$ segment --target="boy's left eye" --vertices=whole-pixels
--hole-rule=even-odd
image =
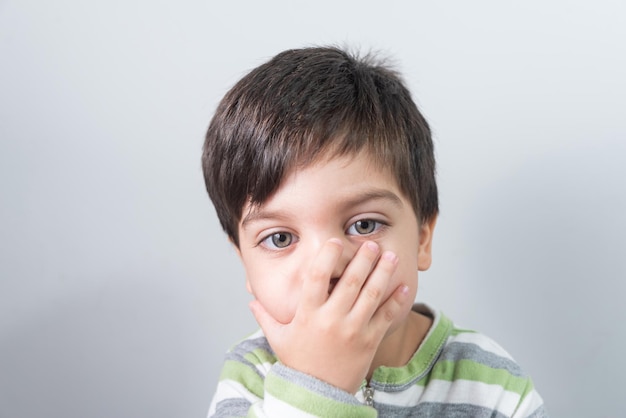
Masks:
[[[347,232],[352,235],[365,235],[370,234],[378,230],[382,225],[380,222],[370,219],[363,219],[355,222],[348,228]]]

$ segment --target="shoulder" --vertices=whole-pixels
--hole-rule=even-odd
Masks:
[[[452,324],[449,334],[431,371],[430,379],[436,388],[450,394],[456,394],[456,401],[471,404],[484,410],[497,411],[505,416],[543,416],[542,399],[536,391],[531,378],[505,349],[491,338],[481,333],[456,326]]]
[[[447,369],[466,368],[479,375],[483,372],[491,370],[504,371],[514,376],[526,376],[521,368],[509,353],[498,343],[486,335],[476,331],[460,327],[444,314],[422,304],[415,304],[414,311],[433,317],[433,324],[422,345],[423,346],[431,343],[438,348],[435,363],[447,363]]]
[[[276,357],[267,340],[261,330],[258,330],[240,341],[228,350],[226,354],[226,360],[243,361],[258,360],[261,362],[276,362]]]
[[[244,339],[231,348],[225,355],[224,362],[220,377],[220,382],[240,382],[259,397],[262,393],[263,382],[273,364],[278,361],[267,340],[260,330]]]
[[[491,369],[504,369],[514,375],[524,375],[520,367],[509,353],[499,344],[489,337],[479,332],[453,326],[440,355],[440,360],[457,362],[461,365],[468,361],[485,366]]]
[[[264,393],[264,381],[272,365],[276,362],[276,358],[267,341],[261,331],[257,331],[235,345],[226,353],[216,390],[209,409],[209,416],[245,416],[251,405],[263,399]]]
[[[239,342],[230,349],[225,355],[225,365],[236,363],[250,366],[262,373],[265,374],[273,364],[277,362],[277,358],[261,330],[259,330]]]

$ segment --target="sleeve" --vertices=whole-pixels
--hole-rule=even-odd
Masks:
[[[368,418],[377,416],[376,410],[359,402],[354,395],[337,388],[313,377],[290,368],[278,362],[271,364],[264,363],[263,359],[251,353],[241,356],[234,351],[227,355],[216,391],[209,409],[208,417],[294,417],[292,418],[319,416],[328,417],[359,417]]]
[[[536,390],[531,379],[529,377],[528,383],[522,395],[517,408],[511,418],[548,418],[547,412],[544,406],[542,398]]]

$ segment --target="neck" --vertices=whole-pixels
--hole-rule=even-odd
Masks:
[[[392,367],[402,367],[408,363],[425,337],[432,324],[432,319],[426,316],[416,312],[410,311],[405,320],[398,328],[384,337],[375,355],[368,372],[367,378],[368,382],[377,368],[381,366]]]

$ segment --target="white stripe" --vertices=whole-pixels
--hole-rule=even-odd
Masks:
[[[398,392],[391,392],[375,391],[374,396],[374,401],[391,405],[406,407],[414,407],[422,396],[424,391],[424,387],[420,385],[412,385],[405,390]]]
[[[273,365],[273,363],[265,362],[255,365],[256,370],[262,375],[263,379],[264,381],[265,379],[267,374],[269,373],[270,369]]]
[[[254,405],[254,411],[260,416],[276,417],[311,418],[316,417],[298,409],[266,392],[263,407],[263,411],[261,411],[260,405]]]
[[[252,403],[258,402],[261,399],[255,395],[239,382],[230,379],[226,379],[219,382],[217,387],[216,394],[211,404],[211,408],[214,408],[214,404],[226,399],[244,399]]]
[[[529,415],[535,411],[539,406],[543,405],[543,401],[540,395],[533,388],[533,391],[527,394],[520,406],[513,416],[513,418],[521,417],[525,417]]]
[[[400,407],[411,407],[423,402],[452,403],[465,403],[497,410],[508,416],[513,413],[520,400],[520,394],[505,390],[500,385],[486,384],[487,383],[465,380],[458,380],[451,382],[440,380],[432,380],[426,388],[419,385],[414,385],[401,392],[391,393],[376,391],[374,395],[374,401],[377,402]],[[528,411],[532,411],[542,403],[535,391],[531,405],[527,407]]]
[[[465,403],[483,407],[493,410],[496,410],[509,417],[515,410],[520,400],[520,396],[518,393],[507,391],[499,385],[489,384],[474,381],[464,380],[456,380],[452,382],[440,380],[431,380],[429,384],[424,392],[420,402],[431,402],[452,403],[456,404]]]
[[[474,344],[478,346],[482,349],[489,352],[493,353],[497,355],[514,361],[510,354],[494,341],[487,337],[483,335],[478,333],[468,332],[464,332],[450,337],[448,343],[452,342],[467,343]]]

